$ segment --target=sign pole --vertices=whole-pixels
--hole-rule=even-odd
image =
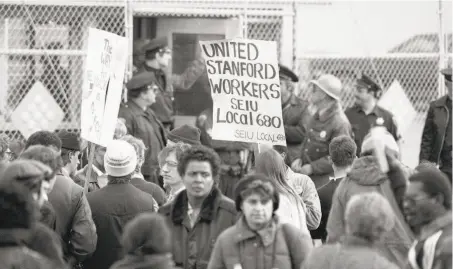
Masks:
[[[88,192],[88,189],[89,181],[91,178],[93,164],[95,149],[95,144],[91,142],[87,142],[89,143],[88,149],[89,147],[88,165],[86,177],[84,184],[84,192],[85,196]]]

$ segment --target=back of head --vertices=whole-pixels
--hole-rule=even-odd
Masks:
[[[66,150],[75,151],[80,151],[80,142],[79,135],[76,135],[78,134],[71,132],[66,131],[68,130],[62,130],[57,133],[57,135],[61,142],[61,148]]]
[[[57,135],[57,134],[47,131],[38,131],[34,133],[27,139],[25,149],[29,148],[31,146],[36,145],[40,145],[54,147],[55,151],[60,151],[62,146],[62,143],[60,139]]]
[[[52,174],[49,176],[53,177],[61,169],[62,165],[61,156],[52,148],[40,145],[31,146],[20,155],[20,159],[27,160],[33,160],[38,161],[46,165],[52,169]]]
[[[43,180],[50,180],[52,175],[52,171],[49,167],[38,161],[32,160],[23,160],[19,159],[12,162],[7,166],[3,172],[2,179],[4,181],[14,181],[22,184],[27,187],[31,191],[36,193],[40,193],[41,184]]]
[[[437,168],[426,167],[428,168],[423,168],[419,170],[408,178],[410,182],[418,182],[422,183],[424,192],[425,192],[432,197],[439,195],[443,195],[443,206],[447,209],[452,209],[452,190],[451,185],[447,176]]]
[[[125,135],[121,136],[120,140],[126,141],[128,143],[133,146],[137,156],[137,172],[138,172],[142,165],[144,161],[145,157],[145,152],[147,148],[142,140],[131,135]]]
[[[345,215],[346,227],[347,233],[372,242],[376,242],[387,232],[393,229],[395,222],[395,215],[391,206],[385,197],[376,192],[365,192],[367,193],[358,194],[351,197],[346,206]]]
[[[176,143],[180,142],[189,144],[190,145],[201,145],[200,139],[201,133],[201,131],[196,127],[185,124],[179,127],[172,130],[168,135],[168,139],[173,142]]]
[[[105,169],[109,176],[118,178],[128,176],[132,174],[135,170],[137,163],[137,155],[133,146],[127,142],[122,140],[112,140],[107,147],[104,157],[104,165]]]
[[[210,164],[212,171],[212,175],[215,179],[219,176],[220,166],[220,159],[217,153],[213,149],[200,145],[196,145],[189,148],[183,152],[178,162],[178,173],[182,176],[184,176],[187,168],[188,164],[193,161],[202,162],[207,162]]]
[[[29,229],[35,221],[37,216],[37,211],[30,191],[22,185],[16,182],[8,181],[2,181],[0,184],[0,229],[17,229],[15,228]]]
[[[355,159],[357,151],[357,147],[353,139],[345,135],[344,135],[333,138],[329,145],[329,153],[332,163],[337,167],[347,167],[351,166]]]
[[[122,244],[126,253],[142,255],[151,254],[162,254],[171,252],[171,236],[170,231],[166,224],[164,217],[156,213],[143,213],[131,220],[126,226],[122,236]]]

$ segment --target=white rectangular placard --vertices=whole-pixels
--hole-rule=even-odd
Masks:
[[[273,41],[268,41],[244,39],[231,39],[233,40],[200,41],[201,49],[206,65],[213,101],[213,121],[212,138],[218,140],[235,141],[276,145],[286,145],[284,127],[282,116],[281,98],[278,61],[277,56],[277,44]]]
[[[81,134],[82,138],[99,145],[106,146],[113,138],[119,107],[121,100],[123,82],[127,56],[127,38],[116,35],[112,33],[93,28],[89,28],[87,52],[84,74],[81,113]]]

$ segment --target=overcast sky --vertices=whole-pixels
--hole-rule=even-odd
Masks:
[[[298,35],[300,39],[298,43],[299,55],[306,53],[375,54],[382,54],[413,36],[417,34],[432,33],[438,34],[439,29],[439,19],[438,10],[439,4],[437,0],[427,0],[425,1],[334,1],[329,5],[316,6],[312,5],[304,5],[299,10]],[[443,1],[443,7],[444,27],[452,32],[452,1]]]

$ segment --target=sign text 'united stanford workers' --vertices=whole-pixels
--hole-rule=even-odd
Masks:
[[[213,121],[212,138],[220,140],[250,142],[263,144],[286,145],[284,129],[282,117],[281,98],[277,52],[277,46],[275,42],[271,41],[237,39],[233,40],[200,41],[201,48],[206,64],[213,100]]]

